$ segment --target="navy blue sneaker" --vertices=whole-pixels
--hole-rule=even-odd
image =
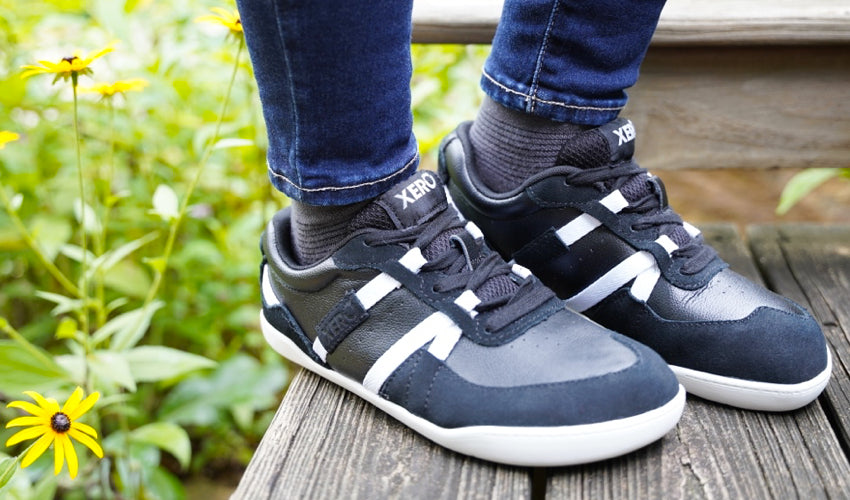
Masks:
[[[657,351],[670,365],[688,391],[704,398],[748,409],[778,411],[794,409],[808,404],[820,394],[831,376],[831,358],[819,325],[802,307],[759,286],[731,270],[703,240],[697,228],[685,222],[669,207],[663,183],[633,162],[635,130],[630,120],[618,119],[609,124],[571,136],[561,150],[557,164],[533,176],[513,191],[499,194],[488,189],[476,174],[474,154],[468,135],[471,123],[462,124],[444,140],[440,152],[440,173],[460,214],[480,227],[490,245],[504,257],[529,269],[576,311]]]
[[[291,248],[289,210],[282,210],[270,222],[262,238],[262,330],[268,342],[278,353],[367,400],[420,434],[451,450],[502,463],[530,466],[567,465],[599,460],[623,454],[657,440],[676,425],[684,406],[684,390],[659,355],[634,341],[602,327],[565,308],[564,303],[521,266],[506,264],[498,254],[488,249],[478,228],[461,220],[447,202],[443,186],[435,173],[423,171],[378,198],[351,220],[350,234],[327,259],[310,266],[296,265]]]

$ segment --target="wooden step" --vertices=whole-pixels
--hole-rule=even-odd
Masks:
[[[850,43],[850,4],[845,0],[783,0],[768,2],[756,0],[716,0],[712,1],[690,0],[670,0],[664,8],[653,44],[670,46],[733,44],[814,44]],[[414,43],[490,43],[500,16],[503,0],[417,0],[414,4]]]
[[[653,170],[684,169],[803,167],[850,167],[850,3],[846,0],[715,1],[671,0],[666,5],[636,86],[628,91],[631,99],[623,115],[634,120],[638,130],[637,158],[642,165]],[[417,0],[414,4],[414,41],[425,42],[490,43],[499,18],[502,0]]]

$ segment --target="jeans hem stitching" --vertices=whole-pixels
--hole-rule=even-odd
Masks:
[[[376,180],[349,186],[332,186],[320,188],[307,188],[297,184],[287,177],[274,171],[269,166],[268,169],[271,175],[288,183],[300,191],[305,192],[342,191],[360,188],[378,184],[387,181],[404,172],[413,164],[418,160],[420,154],[416,153],[411,160],[406,163],[401,169],[391,174]]]
[[[506,86],[496,80],[485,71],[481,71],[484,77],[504,91],[510,93],[523,97],[524,99],[543,104],[553,105],[563,107],[568,109],[598,111],[621,111],[625,106],[609,107],[603,107],[585,106],[573,105],[558,101],[545,100],[532,95],[517,91]]]

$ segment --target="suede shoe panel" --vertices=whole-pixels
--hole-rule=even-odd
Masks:
[[[627,333],[630,337],[652,347],[670,364],[710,373],[720,373],[735,378],[781,384],[795,384],[807,381],[821,373],[827,364],[827,352],[819,326],[809,314],[793,314],[761,306],[745,319],[726,321],[672,321],[659,317],[645,304],[636,303],[626,291],[619,291],[602,303],[587,312],[588,317],[597,320],[603,319],[610,328]]]

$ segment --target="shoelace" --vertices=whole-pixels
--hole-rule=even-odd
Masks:
[[[438,239],[447,239],[448,243],[421,268],[420,273],[437,272],[443,274],[434,285],[434,292],[450,292],[458,290],[472,290],[482,300],[473,309],[480,313],[492,311],[484,325],[487,331],[496,332],[524,316],[554,297],[554,293],[531,277],[521,278],[513,273],[512,269],[497,253],[487,250],[482,240],[476,240],[465,230],[464,223],[448,208],[422,226],[397,230],[378,230],[368,235],[365,242],[370,245],[404,243],[425,250]],[[483,290],[492,284],[489,291]]]
[[[680,216],[668,206],[660,189],[660,178],[656,184],[651,183],[646,170],[632,161],[627,161],[616,164],[593,168],[585,168],[567,167],[567,181],[573,185],[594,185],[600,190],[610,192],[623,186],[637,176],[643,176],[650,185],[645,195],[639,199],[629,202],[629,206],[623,209],[624,213],[639,214],[638,221],[631,226],[637,231],[657,227],[658,235],[671,234],[677,230],[682,231],[683,222]],[[688,241],[670,254],[672,258],[685,260],[681,268],[681,273],[687,275],[697,274],[705,268],[717,255],[714,249],[707,245],[699,235],[697,238],[690,237]]]

